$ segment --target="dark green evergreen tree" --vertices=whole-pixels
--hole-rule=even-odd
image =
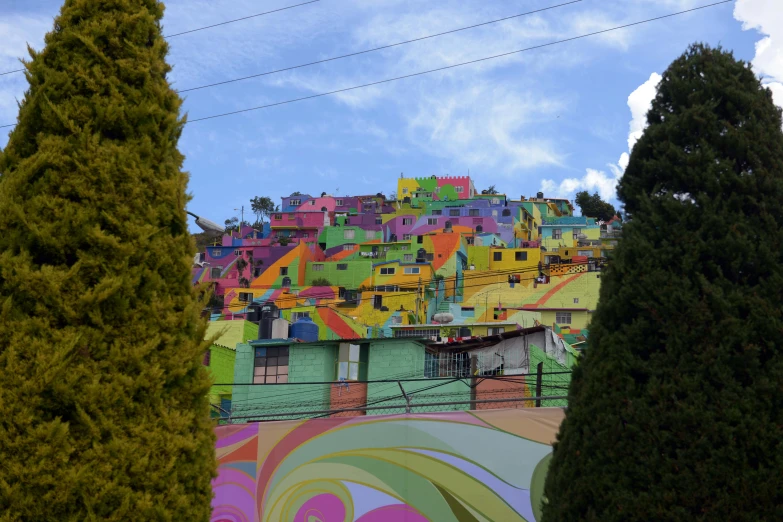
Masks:
[[[184,122],[179,113],[181,100],[168,83],[167,45],[161,34],[162,4],[155,0],[66,0],[41,52],[33,52],[25,67],[29,87],[19,108],[18,123],[0,157],[0,455],[0,519],[7,521],[208,521],[210,513],[211,481],[215,473],[214,440],[208,409],[209,378],[201,363],[205,325],[198,315],[202,304],[190,284],[190,270],[195,248],[186,226],[187,178],[177,146]]]
[[[695,44],[666,70],[648,116],[649,127],[634,148],[618,192],[627,214],[621,241],[602,280],[599,304],[590,326],[589,347],[573,375],[566,418],[560,430],[545,488],[544,518],[545,522],[584,520],[617,521],[783,520],[783,250],[783,137],[780,111],[747,64],[721,50]]]

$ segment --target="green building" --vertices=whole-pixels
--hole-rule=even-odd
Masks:
[[[214,405],[213,414],[218,415],[219,410],[215,407],[219,407],[229,412],[231,408],[232,389],[230,385],[233,381],[237,345],[251,339],[255,339],[258,335],[258,325],[241,319],[232,321],[213,321],[208,323],[205,338],[212,341],[204,360],[204,364],[208,367],[214,383],[221,386],[212,386],[210,392],[210,403]]]

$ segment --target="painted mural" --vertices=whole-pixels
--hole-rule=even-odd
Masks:
[[[563,410],[554,408],[540,408],[363,417],[346,417],[220,426],[216,428],[219,475],[213,482],[214,493],[212,522],[510,522],[539,520],[544,480],[555,435],[563,417]]]
[[[470,177],[430,177],[398,179],[397,200],[387,200],[383,195],[314,197],[300,193],[282,199],[281,207],[259,231],[248,227],[224,236],[216,245],[208,246],[193,270],[192,283],[211,285],[219,299],[212,309],[211,320],[245,318],[251,304],[274,303],[288,320],[308,316],[319,326],[319,339],[392,336],[396,326],[433,325],[435,314],[451,314],[453,325],[469,326],[496,321],[513,321],[521,328],[538,324],[586,329],[598,300],[601,267],[607,260],[621,232],[619,218],[603,224],[590,217],[573,216],[573,206],[565,199],[537,197],[512,200],[501,194],[478,194]]]

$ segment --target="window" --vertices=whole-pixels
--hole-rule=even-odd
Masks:
[[[254,277],[258,277],[263,273],[263,269],[260,267],[255,267],[253,271]]]
[[[303,238],[309,238],[309,232],[303,232],[302,235]]]
[[[587,258],[592,258],[594,257],[593,252],[593,250],[578,250],[577,253],[577,255],[582,256],[589,257]]]
[[[436,337],[440,336],[440,329],[399,329],[394,332],[394,337],[420,337],[429,338]]]
[[[438,194],[440,191],[440,187],[435,187],[434,192],[436,194]]]
[[[311,264],[312,271],[323,271],[324,269],[324,265],[322,264],[313,264],[312,266]]]
[[[375,287],[375,291],[380,292],[398,292],[399,290],[399,286],[397,285],[381,285]]]
[[[396,315],[394,316],[392,316],[392,324],[402,324],[402,316]]]
[[[423,236],[417,236],[417,244],[423,244]]]
[[[426,261],[433,261],[434,259],[434,254],[432,253],[426,253],[424,257]]]
[[[432,215],[436,215],[438,216],[442,215],[442,210],[438,209],[439,210],[434,210],[432,211]]]
[[[496,252],[498,251],[494,252],[493,253],[493,260],[496,261],[502,261],[502,257],[503,253],[501,252]]]
[[[338,358],[338,367],[337,376],[338,380],[350,380],[355,381],[360,380],[360,370],[362,346],[354,344],[341,343],[339,347]]]
[[[472,237],[467,237],[466,240],[468,245],[474,245],[475,243],[474,238]]]
[[[343,246],[343,251],[350,251],[355,250],[355,246],[350,244],[346,244],[344,245]]]
[[[393,267],[382,267],[384,268],[380,268],[380,275],[394,275],[395,273],[395,268]]]
[[[299,199],[291,199],[289,204],[292,206],[298,206],[301,204],[301,200]]]
[[[462,186],[458,186],[454,188],[457,193],[461,193],[464,192],[464,187]]]
[[[373,298],[373,308],[379,310],[383,306],[382,303],[382,296],[380,295],[374,295]]]
[[[274,347],[262,348],[255,348],[254,369],[253,384],[263,384],[288,383],[289,358],[289,347]]]
[[[555,239],[562,239],[562,229],[557,228],[552,230],[552,238]]]
[[[428,218],[427,223],[429,225],[437,225],[438,223],[438,219],[436,218]]]
[[[403,240],[411,240],[412,236],[411,234],[404,234],[403,236]]]
[[[556,323],[562,325],[570,325],[572,317],[570,312],[556,312]]]
[[[355,230],[344,230],[344,239],[354,239],[355,237]]]
[[[214,249],[212,252],[212,256],[215,257],[221,257],[222,255],[222,250],[220,249]]]
[[[217,279],[221,277],[222,267],[214,267],[210,269],[210,278],[213,279]]]
[[[408,275],[420,274],[420,268],[418,267],[406,267],[404,268],[404,272],[407,276]]]
[[[498,335],[504,333],[505,329],[504,327],[489,327],[488,330],[488,335]]]
[[[504,216],[506,217],[511,215],[511,213],[510,209],[504,209],[502,212],[502,216]]]
[[[403,257],[403,261],[406,262],[412,262],[414,261],[413,256],[413,254],[404,254]]]
[[[336,199],[335,202],[336,206],[343,206],[343,200],[341,199]]]
[[[338,271],[345,271],[348,269],[348,265],[344,263],[340,264],[338,264],[337,263],[336,268]]]
[[[282,214],[275,214],[274,217],[275,220],[282,220],[283,217]]]
[[[472,223],[475,224],[481,224],[483,223],[483,219],[481,218],[473,218]]]
[[[470,209],[469,212],[469,216],[479,216],[480,214],[480,210],[478,209]]]
[[[581,229],[579,228],[573,228],[572,231],[574,240],[575,239],[577,239],[579,234],[581,234]]]
[[[316,202],[313,198],[313,200],[310,200],[310,205],[313,206],[317,203]]]
[[[404,225],[412,225],[413,221],[413,219],[411,218],[403,218],[402,223]]]
[[[234,250],[234,255],[238,256],[242,255],[242,251],[240,250]]]
[[[294,322],[298,321],[299,319],[306,318],[310,318],[310,312],[304,311],[306,312],[292,312],[291,317],[291,321]]]
[[[375,224],[377,225],[381,225],[382,223],[382,218],[380,217],[376,217],[375,220]]]
[[[527,261],[527,252],[522,251],[519,251],[515,252],[515,261]]]
[[[574,298],[573,300],[574,304],[578,304],[579,302],[579,298]]]
[[[280,276],[287,276],[288,274],[288,267],[281,267],[280,270]]]
[[[344,287],[338,287],[338,298],[342,299],[345,298],[346,290]]]
[[[403,188],[402,191],[403,194],[408,194],[408,188]]]
[[[449,216],[460,216],[460,210],[458,209],[450,209],[449,212]]]
[[[376,232],[374,231],[365,231],[365,238],[366,240],[370,240],[375,239],[376,235]]]
[[[245,292],[240,292],[239,295],[239,301],[242,302],[247,303],[253,301],[253,293]]]
[[[492,204],[494,205],[498,205],[500,202],[499,198],[493,198],[491,201]]]
[[[475,231],[481,233],[479,232],[483,232],[483,226],[481,225],[477,225]]]

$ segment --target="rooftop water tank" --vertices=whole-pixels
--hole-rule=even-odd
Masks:
[[[285,339],[289,338],[289,334],[290,324],[288,320],[280,318],[273,320],[271,324],[271,335],[270,339]]]
[[[313,342],[318,340],[319,332],[319,327],[308,317],[302,317],[291,326],[290,333],[291,337],[298,339],[304,342]]]

